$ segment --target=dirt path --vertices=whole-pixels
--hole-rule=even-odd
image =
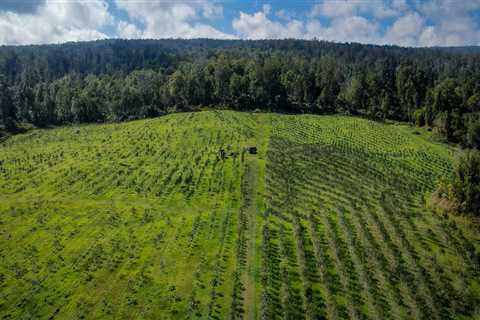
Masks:
[[[271,132],[271,124],[268,116],[257,115],[255,118],[256,124],[255,136],[250,143],[258,147],[258,154],[254,155],[246,155],[245,160],[244,183],[242,193],[245,212],[248,218],[247,237],[247,261],[244,274],[244,280],[245,288],[243,295],[245,310],[244,319],[252,320],[259,318],[261,306],[261,288],[260,284],[261,262],[262,229],[264,221],[263,214],[265,209],[263,196],[264,190],[264,177],[266,152],[268,147],[268,143]]]
[[[257,207],[257,192],[256,188],[257,184],[258,166],[256,159],[248,158],[246,162],[243,190],[242,191],[242,197],[244,212],[248,218],[247,233],[246,231],[247,241],[247,259],[243,282],[245,285],[245,290],[243,294],[245,309],[245,319],[256,319],[256,296],[257,269],[256,264],[257,259],[256,255],[257,247],[256,249]]]

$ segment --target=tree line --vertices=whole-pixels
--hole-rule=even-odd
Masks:
[[[286,40],[265,40],[257,41],[196,39],[192,40],[109,40],[58,45],[0,47],[0,123],[8,129],[13,129],[21,122],[31,123],[39,127],[66,123],[118,121],[156,116],[171,112],[195,110],[202,107],[241,110],[260,110],[277,112],[326,114],[337,113],[360,115],[379,120],[390,119],[410,122],[420,126],[429,125],[449,141],[471,148],[480,148],[480,50],[476,48],[408,48],[353,44],[339,44],[320,41]]]

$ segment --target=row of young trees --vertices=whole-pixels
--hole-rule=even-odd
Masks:
[[[118,121],[155,116],[174,111],[193,110],[200,107],[227,108],[238,110],[259,110],[295,113],[331,113],[338,112],[362,115],[377,119],[393,119],[435,127],[446,139],[474,148],[480,148],[480,54],[470,50],[410,49],[349,44],[342,45],[315,41],[242,41],[182,40],[150,40],[149,46],[158,42],[156,49],[141,46],[142,42],[134,41],[79,43],[75,50],[91,53],[76,56],[71,44],[55,46],[0,48],[0,122],[11,129],[19,122],[28,122],[40,126],[76,122]],[[119,49],[118,53],[113,52],[109,61],[104,48],[109,46]],[[62,70],[50,70],[48,66],[55,66],[55,56],[62,64]],[[39,50],[39,59],[32,54]]]

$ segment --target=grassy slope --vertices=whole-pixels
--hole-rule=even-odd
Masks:
[[[480,240],[466,223],[459,227],[422,209],[422,194],[431,189],[439,176],[449,174],[453,152],[444,146],[431,142],[430,133],[420,130],[417,136],[410,127],[386,125],[349,117],[287,116],[225,112],[204,112],[190,114],[176,114],[156,119],[117,124],[85,126],[34,131],[13,137],[0,144],[0,255],[0,315],[15,318],[159,318],[225,318],[233,315],[250,319],[292,317],[313,319],[319,316],[346,318],[443,318],[471,318],[474,314],[465,306],[480,295],[472,255]],[[243,146],[259,146],[259,155],[242,154]],[[217,153],[222,146],[230,155],[226,160],[218,160]]]

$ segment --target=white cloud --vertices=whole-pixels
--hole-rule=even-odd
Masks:
[[[223,17],[223,7],[220,5],[213,3],[204,1],[203,3],[202,1],[202,13],[204,17],[210,19],[214,19]]]
[[[373,16],[380,19],[388,18],[398,16],[402,11],[406,9],[406,5],[405,0],[381,1],[348,0],[344,0],[330,1],[326,0],[313,6],[310,16],[342,17],[359,16],[366,14]]]
[[[271,12],[271,5],[267,4],[264,4],[263,7],[263,12],[267,15],[269,15]]]
[[[385,36],[385,42],[391,44],[396,44],[406,46],[413,46],[417,45],[418,41],[417,37],[422,31],[424,24],[424,19],[416,12],[411,12],[397,19],[388,29]]]
[[[391,4],[392,9],[400,12],[404,11],[408,9],[408,5],[406,0],[393,0]]]
[[[131,20],[136,23],[136,26],[120,21],[117,27],[120,36],[128,36],[132,34],[140,38],[228,38],[233,38],[233,36],[220,31],[202,21],[206,19],[214,19],[222,16],[223,8],[220,6],[208,1],[170,2],[154,2],[140,1],[116,0],[116,5],[121,9],[125,10]],[[138,25],[139,23],[144,26],[142,29]]]
[[[308,37],[323,40],[342,42],[352,42],[375,43],[378,41],[378,30],[379,28],[377,24],[371,22],[365,18],[358,16],[350,16],[352,17],[339,18],[333,19],[329,26],[322,26],[318,20],[311,20],[306,26]]]
[[[419,1],[413,5],[409,5],[406,0],[375,1],[347,0],[329,1],[325,0],[311,7],[310,12],[306,14],[304,19],[287,19],[283,10],[277,11],[276,19],[269,17],[270,7],[266,7],[261,11],[251,14],[240,12],[239,16],[232,21],[233,29],[243,38],[255,39],[268,38],[299,38],[308,39],[315,38],[323,40],[342,42],[355,42],[381,44],[393,44],[405,46],[439,46],[480,45],[480,39],[479,22],[472,15],[472,11],[480,9],[480,0],[472,0],[465,4],[455,0],[441,0]]]
[[[134,24],[129,23],[124,21],[119,21],[117,25],[117,34],[120,38],[125,39],[132,39],[141,38],[142,36],[142,31]]]
[[[480,0],[459,1],[455,0],[439,0],[435,1],[418,2],[417,9],[429,22],[429,25],[423,30],[418,40],[418,45],[423,46],[446,45],[446,46],[469,45],[480,45],[479,21],[472,15],[473,11],[480,9]]]
[[[421,43],[425,45],[426,46],[433,46],[437,45],[440,41],[440,40],[436,34],[436,32],[435,27],[431,26],[427,26],[421,33],[419,37],[419,43]]]
[[[384,43],[395,44],[406,46],[445,46],[476,45],[480,44],[480,39],[479,24],[472,15],[472,11],[480,9],[480,0],[474,0],[466,2],[461,2],[454,0],[434,0],[430,1],[419,1],[411,9],[416,11],[412,11],[398,18],[388,29],[383,40]]]
[[[235,18],[232,22],[232,26],[239,34],[242,38],[253,39],[271,39],[278,38],[282,39],[291,38],[301,38],[305,37],[304,23],[298,20],[291,20],[284,24],[270,20],[267,16],[270,11],[270,7],[264,7],[262,11],[257,12],[253,14],[248,14],[241,11],[238,18]]]
[[[23,14],[8,11],[0,12],[0,44],[26,44],[49,43],[56,43],[70,41],[81,41],[98,39],[107,37],[103,32],[99,31],[105,26],[113,22],[113,18],[108,11],[108,6],[106,2],[102,0],[93,0],[82,2],[77,2],[69,1],[63,2],[52,0],[48,0],[33,13]]]
[[[232,26],[237,33],[243,38],[254,39],[277,39],[294,38],[311,39],[315,38],[325,40],[344,42],[373,42],[377,40],[378,34],[378,24],[371,22],[365,18],[360,16],[344,16],[333,18],[329,26],[322,26],[319,20],[311,19],[307,21],[303,21],[296,19],[289,19],[284,23],[270,19],[268,16],[269,10],[264,10],[251,14],[240,12],[239,17],[232,21]]]
[[[347,1],[341,0],[343,1],[328,1],[320,3],[314,6],[311,12],[312,16],[321,16],[319,15],[330,17],[338,17],[354,15],[355,12],[359,3],[351,1]]]
[[[275,15],[278,17],[285,20],[289,20],[293,19],[293,16],[291,12],[287,12],[285,9],[281,9],[277,11],[276,10]]]
[[[333,41],[336,37],[340,41],[367,42],[371,43],[376,42],[378,35],[378,31],[379,27],[378,24],[360,16],[354,16],[347,19],[335,19],[331,25],[328,29],[329,33],[328,39]]]

